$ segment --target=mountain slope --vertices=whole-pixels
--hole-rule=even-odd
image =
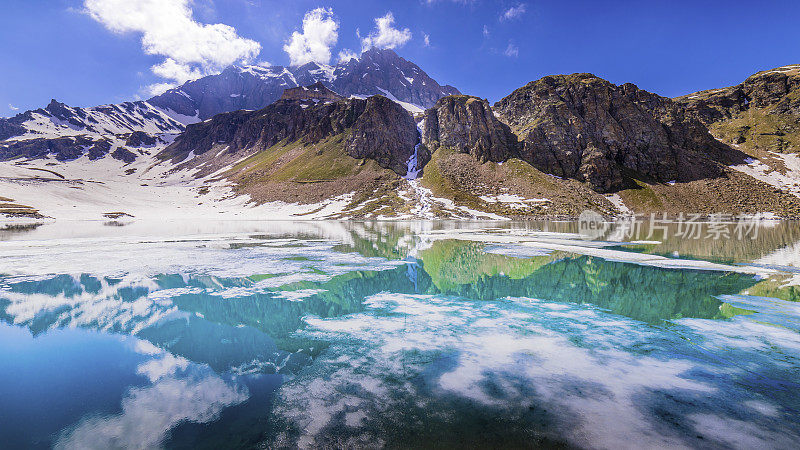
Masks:
[[[398,104],[380,96],[374,96],[365,100],[357,99],[345,99],[310,105],[298,100],[280,100],[258,111],[239,111],[220,114],[206,121],[188,126],[186,131],[158,155],[163,159],[170,159],[176,163],[186,160],[193,167],[204,165],[201,173],[223,166],[229,162],[271,147],[281,142],[293,142],[301,140],[306,144],[315,144],[327,138],[346,134],[344,145],[347,154],[356,159],[370,158],[384,167],[405,176],[407,167],[406,163],[419,139],[413,117]]]
[[[0,119],[0,161],[20,157],[31,158],[41,158],[51,155],[59,161],[71,160],[86,155],[94,161],[107,155],[129,162],[136,158],[136,154],[130,150],[140,148],[139,152],[149,152],[148,148],[153,148],[165,144],[184,129],[184,125],[147,102],[139,101],[85,108],[74,107],[52,100],[46,108],[23,112],[9,119]]]
[[[736,170],[757,178],[780,190],[800,195],[800,65],[791,65],[755,73],[739,85],[695,93],[675,99],[707,126],[712,135],[719,140],[747,154],[751,158],[746,163],[735,166]]]
[[[58,161],[72,160],[87,155],[93,161],[109,155],[126,162],[131,162],[138,156],[159,151],[189,124],[199,122],[222,112],[260,109],[279,99],[286,89],[320,83],[346,97],[353,95],[365,98],[374,94],[385,94],[394,99],[412,104],[431,105],[442,96],[459,92],[455,88],[440,85],[417,66],[396,55],[392,50],[372,50],[363,53],[361,57],[333,67],[312,63],[294,68],[250,66],[233,66],[219,74],[192,81],[149,100],[84,108],[71,107],[53,100],[47,107],[22,113],[8,119],[0,118],[0,160],[22,157],[41,158],[51,155]],[[397,162],[396,170],[402,169]]]
[[[800,153],[800,65],[791,65],[757,73],[747,78],[743,83],[732,87],[703,91],[674,99],[683,105],[701,121],[708,126],[711,132],[726,143],[739,146],[744,150],[754,152],[773,151],[783,153]]]
[[[113,216],[122,211],[138,217],[200,217],[276,219],[490,218],[575,217],[587,209],[609,216],[624,214],[744,214],[771,213],[784,217],[800,218],[800,155],[721,141],[717,132],[747,114],[763,114],[753,125],[766,126],[770,117],[792,117],[796,110],[792,68],[762,75],[748,88],[731,88],[685,100],[664,98],[628,84],[618,86],[590,74],[557,75],[530,82],[491,107],[487,100],[465,95],[442,96],[422,115],[413,115],[394,94],[346,97],[328,87],[336,80],[347,80],[343,73],[369,60],[365,57],[335,68],[306,65],[304,78],[282,69],[258,69],[283,77],[286,85],[279,99],[260,109],[225,112],[186,126],[174,119],[184,116],[146,102],[81,109],[53,102],[46,108],[0,122],[0,130],[14,135],[0,144],[0,191],[11,213],[80,218],[85,214]],[[369,79],[371,67],[361,67],[362,78]],[[311,85],[288,87],[306,78]],[[784,162],[783,173],[770,161]],[[193,98],[181,95],[193,109]]]
[[[360,58],[332,66],[312,62],[298,67],[287,67],[235,66],[227,69],[218,75],[209,76],[190,82],[150,99],[151,104],[183,116],[204,120],[220,113],[243,109],[252,110],[260,109],[279,99],[285,89],[309,85],[319,82],[343,96],[359,96],[363,97],[380,94],[394,97],[398,100],[427,108],[431,106],[441,97],[460,93],[454,87],[440,85],[416,65],[400,57],[391,50],[372,49],[363,53]]]
[[[664,183],[672,181],[685,182],[722,176],[721,162],[743,161],[744,157],[715,141],[702,124],[689,116],[683,108],[670,100],[639,89],[633,83],[617,86],[591,74],[574,74],[545,77],[518,89],[495,105],[500,118],[510,125],[522,142],[520,151],[523,159],[545,172],[586,182],[599,192],[615,191],[629,185],[631,176],[649,179]]]
[[[438,195],[448,196],[472,208],[509,216],[508,208],[500,209],[501,203],[513,206],[516,214],[576,216],[583,209],[618,213],[723,213],[734,214],[768,212],[795,218],[800,212],[800,198],[740,169],[747,155],[714,139],[707,130],[683,105],[637,88],[631,84],[616,86],[589,73],[546,77],[517,90],[496,104],[494,113],[485,101],[466,96],[444,98],[425,114],[423,140],[432,152],[431,162],[423,168],[422,185]]]

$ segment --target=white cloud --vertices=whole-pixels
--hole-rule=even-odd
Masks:
[[[384,16],[375,19],[376,27],[368,36],[362,39],[362,52],[371,48],[388,49],[393,49],[402,46],[412,38],[412,32],[407,28],[400,30],[393,27],[395,19],[391,11]]]
[[[141,33],[142,48],[146,54],[164,56],[164,61],[152,67],[153,73],[170,81],[147,87],[150,92],[161,90],[206,75],[216,73],[228,66],[239,61],[250,61],[260,53],[261,47],[259,43],[239,36],[235,28],[224,24],[203,24],[194,20],[190,0],[84,0],[84,12],[114,33]]]
[[[430,37],[428,34],[424,33],[423,34],[424,47],[430,47]]]
[[[331,59],[331,49],[338,40],[338,33],[339,23],[334,19],[332,8],[320,8],[308,11],[304,16],[301,33],[297,31],[293,32],[288,42],[283,48],[290,58],[291,64],[295,66],[313,62],[328,64]]]
[[[13,111],[15,111],[19,110],[19,108],[9,103],[8,106],[9,109]]]
[[[353,51],[348,49],[343,49],[345,50],[340,51],[338,55],[338,62],[340,63],[344,63],[349,61],[353,59],[358,59],[359,55]]]
[[[190,65],[178,63],[178,62],[171,58],[167,58],[161,63],[151,67],[152,72],[162,78],[174,80],[191,80],[199,78],[203,76],[203,72],[198,68]]]
[[[508,9],[501,15],[500,20],[510,20],[515,19],[522,16],[526,11],[526,6],[523,2],[515,6]]]
[[[512,43],[510,41],[507,47],[504,51],[503,54],[508,57],[518,57],[519,53],[519,48]]]
[[[175,83],[166,82],[164,83],[157,83],[151,84],[145,87],[142,91],[146,94],[150,96],[157,96],[164,93],[169,90],[176,87]]]
[[[159,448],[171,429],[181,422],[207,423],[215,420],[223,410],[246,401],[250,394],[246,389],[229,383],[204,368],[191,367],[192,375],[179,378],[167,364],[151,367],[141,374],[154,379],[149,386],[131,388],[121,402],[121,412],[115,415],[89,415],[63,431],[54,446],[59,449],[84,448]]]
[[[483,28],[483,35],[486,39],[487,38],[490,36],[490,32],[487,25],[484,25]]]

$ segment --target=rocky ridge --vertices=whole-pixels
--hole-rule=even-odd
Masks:
[[[687,111],[710,128],[711,133],[721,140],[732,145],[740,146],[742,150],[751,152],[756,156],[763,156],[764,152],[792,153],[800,151],[800,65],[790,65],[756,73],[737,86],[703,91],[674,99],[686,107]]]
[[[278,100],[286,89],[310,85],[319,82],[343,96],[361,96],[383,95],[393,97],[400,101],[418,105],[423,108],[430,107],[441,97],[460,93],[452,86],[442,86],[415,64],[400,57],[392,50],[370,49],[359,57],[333,66],[311,62],[298,67],[268,66],[232,66],[218,75],[207,76],[187,83],[148,100],[153,105],[196,121],[208,119],[216,114],[243,109],[252,110],[260,109]]]
[[[345,98],[328,88],[322,82],[318,82],[311,85],[287,89],[284,91],[279,100],[297,100],[302,101],[306,100],[314,102],[326,102],[337,101]]]
[[[433,217],[447,217],[455,207],[467,211],[486,211],[508,217],[538,215],[573,217],[586,208],[614,216],[622,208],[636,212],[759,212],[760,205],[784,215],[800,214],[798,198],[729,167],[744,161],[745,155],[713,139],[703,124],[680,103],[644,91],[631,84],[617,86],[587,73],[543,78],[516,91],[495,105],[496,113],[485,99],[462,95],[442,97],[419,118],[420,135],[411,116],[396,103],[384,97],[308,103],[300,89],[289,91],[285,98],[259,111],[223,114],[193,126],[161,155],[183,165],[200,168],[198,176],[211,174],[242,158],[280,162],[285,151],[313,161],[338,152],[354,161],[372,161],[394,172],[395,178],[375,174],[393,187],[411,168],[412,162],[422,179],[411,182],[413,201],[429,204],[420,210]],[[269,185],[277,178],[293,183],[293,198],[307,198],[313,187],[303,187],[311,178],[298,167],[284,165],[278,175],[265,168],[259,178],[244,177],[250,191],[259,183]],[[243,184],[238,164],[223,175]],[[600,194],[616,192],[614,202]],[[360,190],[367,202],[376,200]],[[346,172],[353,172],[352,161]]]
[[[124,155],[124,160],[136,159],[136,154],[124,147],[152,147],[167,140],[183,131],[185,125],[148,103],[140,101],[98,106],[89,108],[72,107],[52,99],[47,107],[24,112],[10,118],[0,120],[0,160],[19,158],[44,158],[50,156],[59,161],[69,161],[86,155],[90,160],[97,160],[109,154],[113,157]]]
[[[629,83],[617,86],[591,74],[574,74],[545,77],[518,89],[494,105],[499,117],[512,128],[521,141],[520,155],[523,159],[544,172],[585,182],[600,192],[612,192],[630,185],[629,178],[640,178],[663,182],[685,182],[722,176],[722,164],[744,160],[743,156],[719,143],[711,136],[703,125],[672,100],[644,91]]]
[[[461,95],[443,96],[415,118],[408,110],[408,104],[392,94],[346,98],[330,88],[337,72],[366,61],[364,57],[335,69],[307,66],[309,86],[285,88],[278,100],[260,109],[225,112],[185,127],[174,118],[182,115],[144,102],[84,109],[53,102],[42,110],[30,111],[0,122],[0,133],[19,133],[0,142],[0,159],[43,160],[49,165],[81,158],[119,160],[126,176],[158,166],[166,169],[165,177],[198,187],[198,200],[214,185],[225,183],[233,189],[233,198],[259,205],[274,202],[300,210],[325,211],[328,218],[451,217],[574,217],[588,208],[610,216],[622,213],[772,213],[786,217],[800,217],[800,158],[792,153],[791,143],[780,147],[761,147],[764,139],[788,140],[797,109],[795,82],[800,66],[758,73],[739,86],[672,100],[642,90],[631,84],[616,85],[590,74],[556,75],[533,81],[490,107],[486,99]],[[783,172],[767,172],[763,163],[771,155],[782,154]],[[744,141],[731,140],[730,130],[738,130],[747,119]],[[10,197],[32,203],[15,191]]]
[[[344,99],[333,102],[322,102],[310,106],[301,99],[280,100],[258,111],[239,111],[220,114],[207,121],[187,126],[187,130],[157,156],[163,159],[171,159],[175,164],[189,159],[193,165],[206,163],[210,167],[218,167],[221,160],[264,151],[282,142],[289,143],[300,141],[306,144],[316,144],[325,139],[339,135],[347,135],[343,142],[346,153],[355,159],[372,159],[382,167],[393,170],[399,175],[406,175],[407,163],[419,138],[413,118],[402,106],[381,96],[374,96],[367,99]]]

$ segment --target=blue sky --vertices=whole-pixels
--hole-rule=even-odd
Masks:
[[[643,89],[670,96],[735,84],[756,71],[800,62],[800,2],[792,0],[737,1],[697,0],[648,1],[554,0],[359,0],[337,1],[269,0],[124,0],[125,7],[159,8],[164,5],[186,3],[188,15],[171,23],[176,14],[167,14],[161,29],[153,30],[152,17],[163,18],[158,11],[133,24],[130,14],[119,13],[120,0],[2,0],[0,19],[0,116],[7,116],[44,105],[52,98],[81,107],[147,97],[153,86],[176,81],[153,73],[153,68],[171,58],[190,63],[162,67],[161,74],[181,72],[183,67],[209,74],[240,53],[253,62],[288,65],[291,57],[284,49],[294,32],[303,32],[303,19],[310,10],[325,8],[324,19],[336,22],[336,40],[327,35],[324,43],[334,64],[341,50],[360,51],[371,32],[375,46],[393,46],[402,57],[414,61],[441,83],[452,84],[464,92],[496,101],[526,83],[552,73],[592,72],[615,83],[633,82]],[[394,21],[388,23],[395,40],[378,40],[375,20],[391,12]],[[169,32],[184,29],[196,39],[172,36]],[[151,49],[146,51],[142,39],[149,36]]]

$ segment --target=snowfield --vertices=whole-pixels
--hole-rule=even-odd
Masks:
[[[273,202],[256,206],[247,195],[235,195],[229,183],[223,180],[211,180],[211,177],[195,179],[192,171],[173,172],[170,162],[160,162],[152,157],[140,157],[130,165],[109,157],[94,161],[83,157],[73,161],[55,163],[51,158],[24,162],[19,160],[0,162],[0,193],[16,203],[35,207],[42,215],[59,220],[109,220],[103,214],[120,212],[145,220],[206,219],[264,220],[311,219],[323,218],[340,213],[351,200],[349,194],[314,204],[304,205]],[[33,169],[44,169],[58,173],[64,179],[46,172]]]

